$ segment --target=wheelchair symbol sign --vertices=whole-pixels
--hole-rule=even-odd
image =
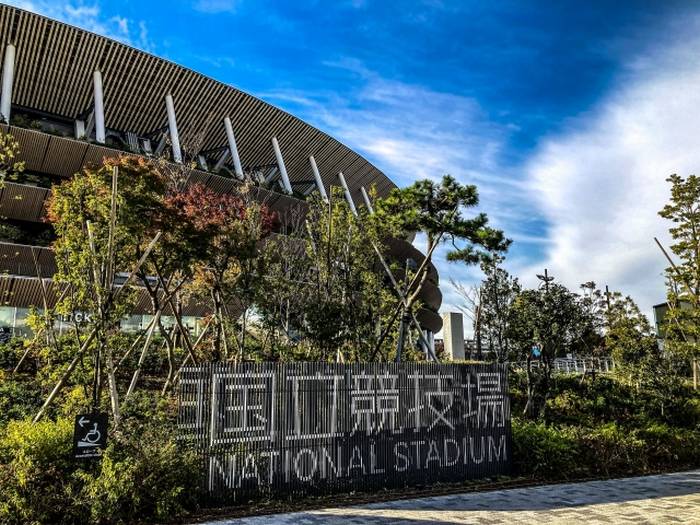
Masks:
[[[101,457],[106,444],[107,436],[107,415],[103,413],[95,413],[93,414],[81,414],[75,417],[74,434],[74,444],[73,451],[75,459],[94,458]]]

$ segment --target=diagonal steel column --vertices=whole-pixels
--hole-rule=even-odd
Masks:
[[[231,121],[229,117],[224,117],[224,125],[229,146],[230,153],[234,164],[235,172],[236,176],[240,179],[244,179],[244,174],[233,130]]]
[[[176,117],[173,98],[171,94],[167,94],[165,98],[169,132],[171,143],[173,157],[173,161],[177,163],[182,163],[182,157],[177,126]]]
[[[358,215],[357,210],[353,201],[348,187],[344,176],[342,172],[338,172],[338,178],[344,191],[345,197],[352,212],[356,216]]]
[[[369,213],[372,214],[374,213],[373,207],[370,199],[363,185],[360,189],[361,189],[361,193],[366,206]]]
[[[9,124],[10,122],[12,91],[14,75],[15,56],[16,50],[14,44],[7,44],[5,53],[2,76],[2,84],[0,98],[0,115],[5,122]]]
[[[309,159],[316,184],[318,190],[323,200],[326,202],[328,201],[327,193],[326,192],[314,156],[310,156]]]
[[[103,145],[105,143],[106,137],[104,110],[103,85],[101,72],[97,70],[93,73],[94,103],[94,109],[93,113],[94,117],[95,133],[95,141]]]
[[[271,138],[275,155],[280,173],[285,191],[289,194],[292,194],[293,191],[291,185],[284,162],[278,141],[276,137]]]

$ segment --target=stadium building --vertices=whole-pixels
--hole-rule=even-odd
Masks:
[[[189,181],[202,183],[219,192],[232,192],[245,178],[255,181],[258,197],[275,211],[306,208],[305,198],[315,190],[326,196],[333,185],[342,187],[350,206],[366,206],[366,190],[373,186],[381,197],[395,187],[389,178],[364,158],[334,138],[282,110],[237,89],[186,68],[102,36],[10,6],[0,5],[0,49],[3,55],[0,100],[0,129],[19,141],[20,159],[27,166],[18,181],[6,182],[0,190],[0,217],[15,233],[11,239],[1,229],[0,248],[0,327],[14,334],[26,334],[25,320],[30,307],[43,306],[42,279],[51,303],[58,300],[51,279],[55,271],[50,228],[43,220],[46,199],[53,185],[91,165],[126,152],[147,157],[163,157],[176,164],[195,158],[198,166],[189,173]],[[417,317],[431,340],[443,323],[437,312],[442,300],[436,270],[432,266]],[[398,261],[412,260],[419,265],[424,256],[406,240],[391,240],[389,256]],[[135,312],[122,324],[124,329],[143,329],[149,324],[149,301],[145,290]],[[202,305],[186,305],[185,321],[196,332],[198,318],[208,313]],[[60,320],[59,330],[67,327],[71,319]],[[77,321],[90,313],[74,312]]]

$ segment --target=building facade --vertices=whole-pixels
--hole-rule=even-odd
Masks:
[[[58,300],[51,279],[56,269],[50,245],[51,231],[43,220],[46,200],[53,185],[89,166],[123,153],[160,158],[185,166],[188,159],[196,161],[196,168],[187,167],[189,183],[201,183],[218,192],[233,192],[245,179],[254,181],[256,196],[276,212],[307,209],[305,200],[314,190],[326,197],[332,185],[342,187],[351,207],[366,205],[370,186],[382,197],[395,187],[390,179],[363,157],[334,138],[291,115],[251,95],[186,68],[102,36],[10,6],[0,5],[0,49],[3,53],[0,99],[0,131],[11,134],[19,143],[20,159],[27,168],[17,181],[6,182],[0,190],[0,217],[22,235],[0,239],[0,326],[20,335],[26,331],[25,319],[30,308],[42,306],[42,280],[47,289],[50,304]],[[442,321],[437,312],[442,300],[436,269],[432,266],[418,319],[429,334],[439,331]],[[125,329],[142,329],[150,322],[149,303],[145,290],[133,314],[122,323]],[[390,240],[390,256],[400,261],[412,259],[419,263],[424,256],[406,240]],[[186,324],[196,331],[197,319],[207,314],[206,308],[193,304],[185,309]],[[74,312],[72,319],[61,319],[59,329],[83,318],[90,313]]]

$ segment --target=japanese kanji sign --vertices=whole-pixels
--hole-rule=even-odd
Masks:
[[[205,465],[207,489],[213,498],[230,500],[252,492],[321,492],[365,486],[385,487],[442,480],[463,480],[508,472],[510,463],[510,419],[506,368],[502,365],[443,365],[408,363],[392,364],[262,363],[224,364],[212,363],[184,369],[180,384],[179,437],[197,448]]]

